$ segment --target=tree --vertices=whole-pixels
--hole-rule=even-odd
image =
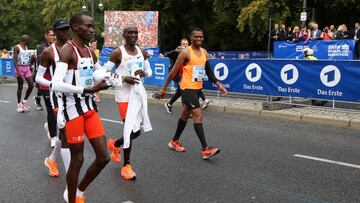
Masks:
[[[44,25],[42,22],[41,10],[42,8],[42,2],[34,0],[6,0],[4,1],[0,1],[0,13],[3,15],[0,19],[0,29],[2,32],[0,35],[0,47],[9,49],[20,41],[21,35],[25,34],[29,35],[31,39],[29,47],[34,48],[37,43],[43,39],[43,35],[41,35]]]

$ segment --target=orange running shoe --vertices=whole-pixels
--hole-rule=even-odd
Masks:
[[[179,143],[179,140],[173,141],[175,140],[171,140],[168,145],[170,148],[176,151],[181,152],[185,152],[185,148]]]
[[[120,148],[116,147],[115,146],[115,140],[111,138],[107,141],[107,146],[108,148],[111,152],[111,159],[116,163],[120,163],[121,161]]]
[[[53,177],[57,177],[59,176],[59,172],[57,168],[57,165],[55,161],[51,161],[50,162],[49,157],[46,157],[44,161],[44,165],[49,168],[49,176]]]
[[[211,147],[207,147],[202,151],[202,155],[203,159],[208,159],[213,156],[219,153],[220,151],[220,149],[219,148]]]
[[[85,203],[85,196],[76,196],[76,198],[75,203]]]
[[[132,180],[136,179],[136,175],[134,171],[133,171],[131,166],[130,164],[126,164],[126,165],[122,167],[121,172],[121,176],[126,180]]]

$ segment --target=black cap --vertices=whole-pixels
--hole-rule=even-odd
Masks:
[[[56,19],[53,24],[53,29],[61,29],[66,27],[70,27],[70,25],[65,21],[67,20],[61,19]]]

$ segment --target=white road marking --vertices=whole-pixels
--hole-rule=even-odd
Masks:
[[[0,103],[10,103],[10,101],[2,100],[0,100]]]
[[[123,122],[122,121],[118,121],[109,119],[101,118],[101,120],[114,123],[123,124]]]
[[[358,165],[342,162],[326,159],[320,158],[309,156],[297,154],[294,154],[293,156],[301,158],[313,160],[327,163],[339,165],[360,169],[360,165]]]

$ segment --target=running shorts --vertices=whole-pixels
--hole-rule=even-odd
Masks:
[[[190,110],[200,108],[199,98],[200,96],[200,89],[185,89],[180,91],[181,93],[181,97],[183,105],[184,103],[188,108]]]
[[[70,144],[76,144],[83,143],[84,141],[84,134],[86,134],[87,138],[90,140],[99,137],[105,136],[105,133],[104,128],[100,119],[99,115],[96,110],[91,110],[80,116],[74,119],[67,122],[65,126],[66,128],[66,132],[67,142]]]
[[[32,77],[32,74],[30,65],[19,65],[17,66],[18,68],[18,72],[15,68],[15,77],[28,78]]]
[[[120,117],[122,121],[125,121],[127,111],[128,107],[128,102],[118,102],[118,108],[120,113]]]

